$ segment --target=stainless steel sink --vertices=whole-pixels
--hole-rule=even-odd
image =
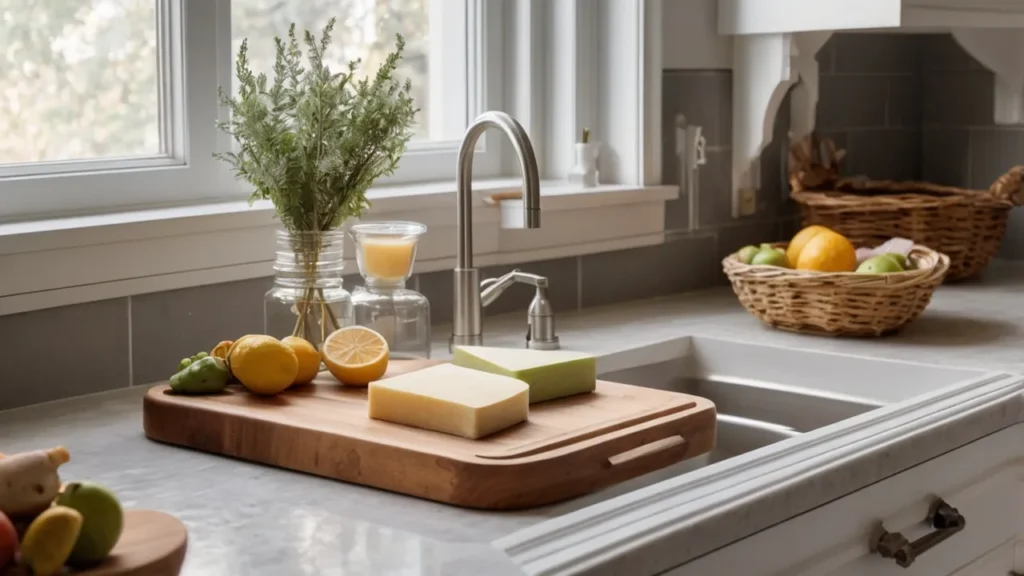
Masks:
[[[686,375],[689,371],[684,360],[676,360],[602,374],[601,379],[691,394],[709,399],[715,403],[718,412],[717,446],[711,453],[680,464],[664,471],[665,475],[675,475],[776,443],[871,410],[882,405],[857,398],[844,397],[815,390],[733,378],[723,375],[700,378]]]
[[[599,378],[605,380],[692,394],[710,399],[716,404],[718,419],[716,446],[712,452],[600,491],[554,508],[559,512],[572,510],[712,465],[729,466],[728,460],[789,440],[796,441],[803,434],[873,410],[978,377],[979,371],[883,360],[703,337],[684,337],[606,355],[598,360]]]

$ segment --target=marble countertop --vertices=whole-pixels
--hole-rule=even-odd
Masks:
[[[489,543],[498,538],[645,484],[643,478],[564,504],[520,512],[500,513],[465,510],[400,495],[148,442],[142,433],[140,387],[4,412],[0,412],[0,449],[9,453],[61,444],[70,448],[74,459],[62,470],[65,478],[91,479],[113,487],[128,507],[161,509],[177,515],[189,526],[190,540],[184,576],[283,574],[516,574],[520,572]],[[564,348],[606,354],[691,334],[933,364],[1023,373],[1024,361],[1024,266],[994,265],[983,281],[940,288],[925,314],[900,335],[872,340],[834,339],[790,334],[765,328],[744,311],[727,288],[558,315],[558,330]],[[522,346],[526,313],[486,319],[485,338],[490,345]],[[438,329],[437,350],[445,353],[446,330]]]

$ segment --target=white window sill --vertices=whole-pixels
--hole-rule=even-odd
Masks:
[[[4,224],[0,226],[0,315],[116,297],[273,275],[275,213],[267,201],[250,206],[244,201],[230,202]],[[542,227],[537,230],[500,230],[501,210],[516,210],[518,201],[504,201],[500,207],[483,203],[483,198],[493,193],[520,189],[519,179],[480,181],[474,186],[474,265],[484,266],[550,259],[659,243],[663,241],[664,202],[679,197],[676,186],[607,185],[585,190],[562,182],[542,182]],[[455,257],[455,190],[453,182],[385,187],[371,192],[373,206],[363,219],[399,219],[423,222],[429,229],[419,249],[416,273],[452,268]],[[353,260],[346,269],[358,273]]]

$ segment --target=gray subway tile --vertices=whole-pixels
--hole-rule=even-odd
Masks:
[[[716,249],[716,239],[712,234],[690,236],[668,237],[661,248],[662,256],[662,265],[659,271],[659,287],[662,294],[673,294],[686,291],[703,289],[721,284],[724,277]]]
[[[691,237],[685,237],[661,244],[582,256],[581,261],[582,272],[581,301],[583,307],[601,306],[626,301],[655,297],[706,286],[715,281],[714,264],[716,255],[714,237],[709,235]]]
[[[487,267],[481,270],[481,279],[498,277],[515,269],[547,277],[549,281],[548,297],[555,311],[569,311],[578,309],[578,259],[573,257],[519,264]],[[509,287],[498,299],[485,309],[485,315],[494,315],[521,311],[524,317],[536,292],[535,287],[518,283]]]
[[[980,70],[967,72],[949,71],[926,72],[923,77],[922,100],[922,122],[926,125],[951,126],[986,126],[994,123],[994,92],[993,73]]]
[[[914,35],[882,33],[838,33],[830,40],[834,45],[835,57],[834,73],[845,73],[890,74],[897,73],[914,74],[918,67],[919,43]]]
[[[921,133],[914,129],[874,130],[852,131],[847,135],[846,173],[856,176],[863,175],[873,179],[912,180],[920,178],[921,164]]]
[[[997,257],[1010,260],[1024,260],[1024,211],[1018,209],[1010,210],[1008,226]]]
[[[654,245],[588,255],[581,257],[581,304],[583,308],[612,304],[618,302],[655,297],[661,295],[656,276],[665,264],[662,260],[662,245]]]
[[[907,127],[918,128],[922,121],[922,99],[921,78],[917,76],[893,76],[888,78],[888,102],[886,126],[891,127]]]
[[[979,63],[965,50],[959,44],[950,33],[920,35],[919,39],[921,54],[921,69],[926,72],[939,70],[952,71],[981,70],[985,67]]]
[[[698,174],[698,224],[700,229],[714,228],[721,223],[731,219],[732,190],[732,154],[731,149],[707,151],[707,164],[700,167]]]
[[[131,302],[133,377],[133,384],[147,384],[167,379],[180,359],[204,350],[208,351],[219,341],[232,340],[249,333],[264,333],[263,297],[271,285],[271,278],[258,278],[249,280],[200,286],[178,290],[133,296]]]
[[[0,338],[4,351],[0,356],[0,372],[3,376],[0,388],[0,410],[115,389],[128,387],[130,378],[128,299],[121,298],[9,315],[0,316]]]
[[[426,297],[430,304],[432,324],[442,324],[451,323],[453,316],[453,270],[441,270],[432,272],[418,274],[418,291]]]
[[[662,124],[664,137],[667,127],[671,146],[666,149],[670,154],[674,153],[674,125],[677,114],[684,115],[689,124],[701,126],[709,146],[728,146],[731,142],[732,118],[731,102],[732,80],[731,71],[698,71],[667,71],[663,73],[662,94]]]
[[[969,153],[970,131],[965,128],[924,127],[922,131],[922,165],[921,178],[926,181],[949,186],[970,187],[970,158]]]
[[[665,202],[665,231],[688,230],[689,226],[689,199],[685,190],[681,189],[679,198]]]
[[[816,127],[820,129],[834,129],[876,127],[884,126],[886,121],[888,90],[888,79],[884,76],[842,76],[822,75],[820,79],[820,91],[817,109],[817,118]]]
[[[987,189],[1002,175],[1015,165],[1024,164],[1024,129],[1015,127],[993,127],[970,130],[970,188]]]
[[[834,72],[835,64],[835,57],[836,39],[838,35],[833,34],[819,50],[815,56],[819,66],[819,74],[830,74]]]

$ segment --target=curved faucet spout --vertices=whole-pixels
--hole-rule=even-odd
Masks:
[[[480,115],[468,128],[459,150],[457,168],[457,263],[453,273],[453,331],[450,345],[479,345],[483,343],[481,290],[478,270],[473,267],[472,222],[472,168],[475,146],[480,136],[490,127],[499,128],[511,142],[519,161],[523,179],[523,228],[540,228],[540,195],[539,172],[532,145],[524,129],[514,118],[503,112],[489,111]]]
[[[458,227],[457,268],[464,269],[473,268],[472,233],[472,169],[475,146],[479,138],[487,129],[492,127],[500,129],[512,143],[514,151],[517,155],[523,179],[523,204],[524,216],[523,220],[525,228],[540,228],[540,196],[539,171],[531,142],[523,127],[512,117],[504,112],[489,111],[480,115],[468,128],[459,150],[457,173],[457,217]]]

